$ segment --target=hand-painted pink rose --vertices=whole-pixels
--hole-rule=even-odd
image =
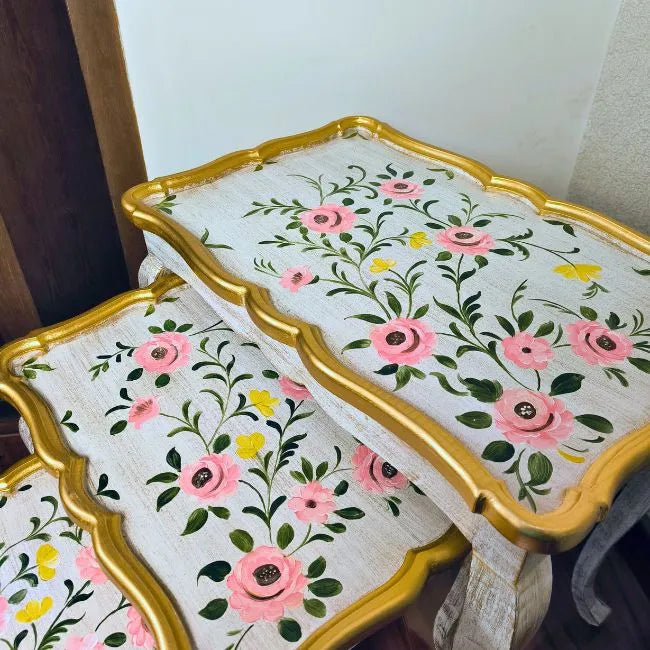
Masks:
[[[382,193],[390,197],[400,199],[398,198],[414,199],[418,198],[422,195],[423,187],[415,183],[400,179],[392,179],[382,184],[379,189]]]
[[[259,546],[239,560],[226,580],[226,585],[232,592],[229,601],[230,607],[238,611],[242,620],[247,623],[252,623],[261,619],[267,621],[276,621],[283,616],[286,608],[295,608],[303,603],[303,592],[308,582],[307,578],[302,575],[300,561],[284,555],[279,548],[268,546]]]
[[[471,226],[455,226],[438,232],[436,236],[436,241],[450,252],[455,253],[462,253],[472,255],[481,255],[487,253],[495,247],[495,243],[491,235]]]
[[[551,448],[555,447],[559,441],[567,439],[573,431],[574,415],[567,410],[563,402],[544,393],[531,391],[524,389],[505,389],[501,398],[495,404],[495,424],[509,441],[516,443],[526,443],[538,449]]]
[[[222,502],[236,491],[241,470],[229,454],[210,454],[204,456],[194,463],[186,465],[182,470],[179,477],[179,486],[186,493],[194,496],[203,501]]]
[[[104,584],[108,579],[98,562],[93,546],[86,547],[82,546],[79,551],[75,559],[75,564],[79,573],[81,578],[85,580],[89,580],[93,585]]]
[[[164,332],[154,335],[152,339],[137,348],[134,355],[135,362],[149,372],[160,374],[165,373],[170,373],[184,366],[189,362],[192,346],[188,337],[181,333],[175,332]]]
[[[527,332],[521,332],[511,337],[504,338],[501,343],[503,347],[505,357],[521,368],[529,368],[537,370],[545,369],[553,356],[552,348],[546,339],[535,337]]]
[[[150,396],[148,397],[138,398],[133,401],[128,413],[128,421],[134,425],[135,429],[139,429],[146,422],[154,418],[160,414],[160,408],[157,396]]]
[[[282,376],[279,380],[280,389],[285,396],[298,400],[313,399],[313,397],[308,389],[304,385],[294,381],[286,376]]]
[[[346,231],[352,228],[357,218],[356,214],[346,207],[342,205],[330,204],[325,204],[301,214],[300,219],[307,228],[313,231],[325,233],[338,233]]]
[[[83,636],[70,636],[66,638],[65,646],[65,650],[103,650],[106,648],[105,644],[101,642],[96,633],[90,633]]]
[[[155,640],[148,627],[139,613],[132,605],[127,609],[127,616],[128,620],[127,627],[127,631],[131,638],[131,644],[136,647],[151,650],[155,645]]]
[[[0,633],[4,632],[6,625],[6,614],[8,607],[8,600],[4,597],[0,596]]]
[[[406,476],[365,445],[358,445],[352,457],[352,463],[354,467],[354,477],[366,491],[380,493],[390,492],[407,487],[409,482]]]
[[[308,284],[312,281],[314,276],[307,266],[287,268],[282,274],[279,282],[281,286],[288,289],[291,293],[295,293],[302,287]]]
[[[323,486],[317,481],[313,481],[305,485],[296,487],[293,492],[293,496],[287,503],[288,507],[293,510],[297,518],[303,522],[324,524],[327,521],[329,514],[336,508],[333,497],[334,494],[332,490]]]
[[[569,342],[574,353],[582,358],[590,365],[609,365],[622,362],[629,356],[633,349],[632,341],[627,336],[620,332],[608,329],[596,321],[580,321],[566,326]]]
[[[437,335],[425,321],[400,317],[389,321],[385,324],[374,327],[369,334],[372,343],[380,357],[392,363],[403,364],[416,364],[430,355],[437,342]]]

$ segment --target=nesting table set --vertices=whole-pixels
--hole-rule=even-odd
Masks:
[[[24,437],[36,453],[4,474],[0,490],[0,644],[10,648],[97,650],[108,647],[173,648],[347,648],[413,601],[430,573],[459,563],[459,575],[432,625],[436,648],[519,648],[534,634],[545,614],[552,589],[550,554],[575,546],[606,514],[620,485],[650,462],[650,333],[648,293],[649,239],[587,208],[552,200],[531,185],[498,176],[479,163],[414,140],[369,117],[349,117],[316,130],[222,157],[211,164],[135,187],[122,198],[126,214],[145,234],[149,255],[141,267],[141,289],[118,296],[85,314],[0,349],[0,395],[20,410]]]

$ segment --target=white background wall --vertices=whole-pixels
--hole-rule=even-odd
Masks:
[[[503,174],[524,178],[558,197],[565,197],[620,0],[401,0],[238,0],[115,0],[148,173],[152,177],[195,166],[233,150],[254,146],[267,139],[313,128],[346,114],[370,114],[417,138],[477,158]]]

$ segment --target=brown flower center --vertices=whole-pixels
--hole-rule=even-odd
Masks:
[[[406,341],[406,335],[402,332],[398,331],[394,331],[389,333],[385,338],[388,345],[395,346],[400,345]]]
[[[311,499],[310,499],[305,502],[305,506],[312,509],[317,507],[317,504],[315,500]]]
[[[297,272],[292,276],[291,280],[294,284],[298,284],[302,279],[303,278],[303,274],[301,272]]]
[[[529,402],[522,401],[515,405],[514,412],[520,417],[527,420],[536,417],[537,412],[534,406]]]
[[[382,465],[381,472],[384,477],[390,479],[394,477],[399,472],[396,468],[387,462],[384,462]]]
[[[328,215],[318,214],[314,217],[314,222],[320,224],[328,223],[327,222],[329,219]]]
[[[202,468],[196,472],[193,476],[191,480],[192,485],[196,488],[199,489],[205,486],[206,483],[213,477],[213,473],[207,468]]]
[[[609,337],[605,335],[601,335],[595,341],[598,346],[604,350],[609,351],[613,350],[617,347],[615,342]]]
[[[271,585],[279,579],[281,575],[280,571],[276,565],[272,564],[264,564],[255,569],[252,574],[258,585],[263,586]]]
[[[455,234],[456,239],[467,240],[472,238],[474,234],[467,232],[460,232]]]
[[[532,352],[531,348],[526,346],[527,347],[523,347],[521,351],[524,353],[528,354]]]
[[[162,347],[155,347],[151,352],[151,357],[157,360],[163,359],[166,355],[167,355],[168,351],[166,348]]]
[[[142,414],[148,412],[150,409],[152,404],[151,399],[147,401],[139,404],[135,406],[135,412],[138,414]]]
[[[402,182],[398,182],[393,185],[394,189],[401,190],[408,189],[408,184]]]

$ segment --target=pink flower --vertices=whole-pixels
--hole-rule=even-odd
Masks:
[[[177,332],[164,332],[155,335],[152,339],[137,348],[134,355],[135,362],[149,372],[158,373],[170,373],[184,366],[189,362],[192,346],[187,336]]]
[[[293,510],[297,518],[301,521],[311,523],[326,523],[329,514],[336,508],[333,498],[333,490],[325,487],[315,480],[304,486],[299,486],[294,489],[293,496],[287,503],[288,507]]]
[[[508,440],[515,443],[524,442],[538,449],[555,447],[558,441],[568,438],[572,434],[574,415],[566,409],[563,402],[544,393],[531,391],[524,389],[505,389],[501,398],[495,403],[495,424],[503,433]]]
[[[436,236],[436,241],[443,246],[450,252],[454,253],[456,252],[474,255],[484,254],[495,247],[495,243],[492,236],[480,230],[470,226],[456,226],[440,231]]]
[[[403,364],[415,364],[430,355],[437,341],[437,334],[424,322],[416,319],[398,318],[377,326],[372,329],[369,336],[380,357],[392,363]]]
[[[6,598],[0,596],[0,634],[4,631],[6,624],[5,615],[8,608],[8,602]]]
[[[354,477],[366,491],[373,492],[383,493],[407,487],[408,483],[408,479],[393,466],[378,455],[365,445],[359,445],[355,451],[352,458],[352,463],[355,467],[354,472]]]
[[[160,412],[160,408],[157,396],[149,396],[151,397],[138,398],[133,401],[132,405],[129,409],[128,416],[128,421],[134,424],[136,429],[140,429],[142,424],[156,417]]]
[[[81,547],[75,559],[75,564],[79,572],[81,579],[88,580],[93,584],[104,584],[108,579],[99,564],[93,546]]]
[[[392,179],[382,184],[379,188],[380,191],[389,196],[395,198],[404,198],[415,199],[420,197],[424,189],[419,185],[406,180],[396,179]]]
[[[236,491],[241,471],[231,456],[224,454],[211,454],[204,456],[194,463],[186,465],[182,470],[179,477],[179,485],[184,492],[195,496],[201,500],[221,502]]]
[[[279,380],[280,389],[285,396],[298,400],[313,399],[313,397],[309,391],[304,385],[294,381],[286,376],[282,376]]]
[[[65,650],[103,650],[107,647],[103,643],[99,641],[98,636],[94,633],[90,633],[83,636],[71,636],[67,637],[65,645]]]
[[[504,338],[501,343],[504,349],[504,356],[521,368],[529,368],[541,370],[546,368],[550,359],[553,357],[553,352],[547,340],[543,338],[537,338],[526,332],[521,332],[511,337]]]
[[[344,206],[333,204],[326,204],[303,213],[299,218],[307,228],[313,231],[325,233],[338,233],[349,230],[354,224],[357,218],[356,214]]]
[[[295,293],[302,287],[310,283],[313,279],[313,275],[307,266],[303,266],[299,267],[292,267],[288,268],[281,274],[280,285],[285,288],[288,288],[291,293]]]
[[[291,557],[285,556],[279,548],[267,546],[259,546],[239,560],[226,580],[226,584],[232,591],[229,601],[230,607],[239,611],[242,620],[247,623],[252,623],[258,620],[275,621],[283,616],[285,608],[294,608],[300,606],[303,601],[303,591],[308,581],[301,573],[301,562]]]
[[[566,326],[568,339],[574,353],[581,357],[590,365],[608,365],[622,362],[629,356],[633,349],[633,345],[629,338],[622,333],[610,330],[595,321],[580,321]]]
[[[137,647],[142,648],[150,649],[154,648],[155,641],[148,627],[139,613],[133,606],[130,606],[127,611],[128,622],[127,627],[127,631],[131,638],[131,644]]]

